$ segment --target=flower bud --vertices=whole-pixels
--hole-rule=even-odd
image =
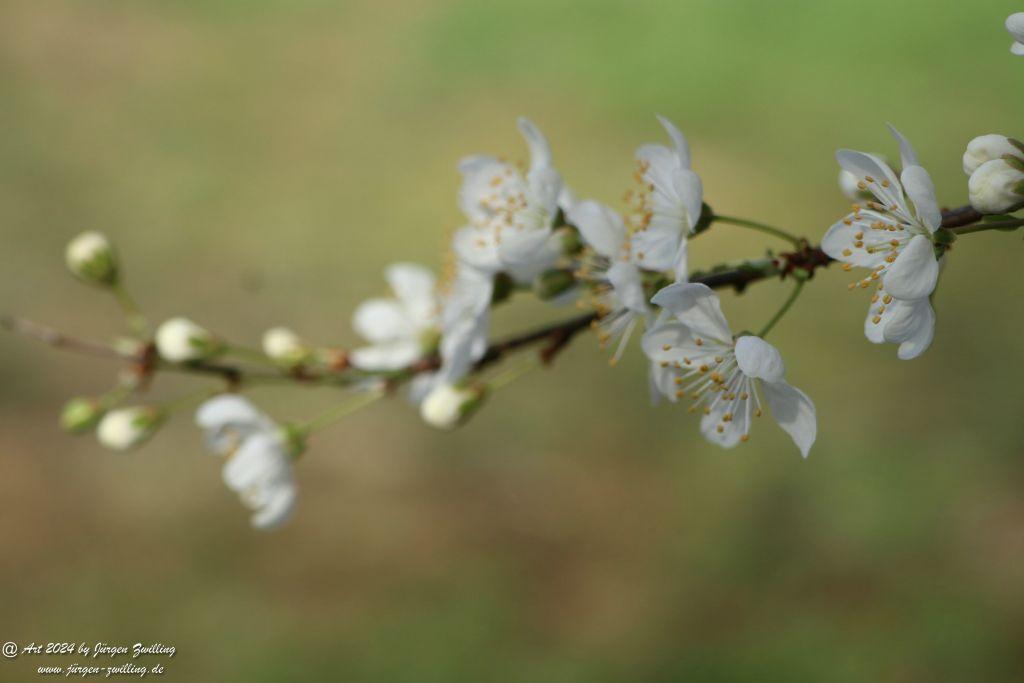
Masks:
[[[101,286],[112,286],[118,283],[118,266],[115,252],[112,245],[104,235],[98,232],[89,231],[80,234],[69,242],[65,251],[65,259],[68,268],[76,277],[85,282]]]
[[[168,319],[157,328],[155,335],[155,341],[158,353],[163,359],[178,363],[206,359],[222,350],[222,343],[206,329],[183,317]]]
[[[1024,181],[1024,173],[1003,159],[999,158],[988,161],[979,166],[970,177],[968,185],[970,203],[979,212],[987,214],[997,214],[1005,212],[1018,205],[1024,200],[1022,181]]]
[[[420,413],[423,420],[428,424],[436,428],[444,430],[451,430],[465,422],[481,405],[485,397],[486,392],[483,386],[461,387],[450,384],[442,384],[432,389],[423,400],[420,406]]]
[[[289,366],[300,364],[308,357],[310,350],[296,333],[286,327],[277,327],[267,330],[264,334],[262,340],[262,347],[265,354],[273,360]]]
[[[564,293],[576,285],[576,281],[572,270],[566,269],[552,269],[543,272],[534,279],[533,286],[534,292],[539,299],[544,300],[552,299]]]
[[[125,451],[140,445],[153,435],[162,422],[164,416],[157,408],[137,406],[112,410],[103,417],[97,428],[97,437],[102,445],[113,450]]]
[[[1024,157],[1024,152],[1017,146],[1021,143],[1016,143],[1005,136],[996,134],[988,134],[976,137],[969,142],[963,157],[963,170],[967,175],[971,175],[983,164],[989,161],[1001,158],[1005,155]]]
[[[106,411],[97,399],[86,397],[75,397],[64,406],[60,418],[60,425],[65,431],[76,434],[88,431],[95,427]]]

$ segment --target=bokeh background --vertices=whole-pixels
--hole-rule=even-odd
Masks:
[[[166,677],[194,681],[1018,681],[1024,679],[1024,462],[1021,236],[986,232],[958,242],[939,288],[937,342],[923,358],[906,364],[860,334],[866,303],[841,271],[822,272],[772,337],[787,358],[789,379],[816,399],[820,422],[819,440],[807,462],[772,423],[759,423],[749,445],[724,453],[702,442],[693,419],[671,406],[649,407],[640,353],[611,370],[590,337],[581,338],[555,365],[503,389],[467,427],[451,435],[430,432],[400,398],[379,404],[319,436],[299,467],[301,505],[291,525],[271,535],[254,532],[185,413],[144,450],[127,455],[104,452],[92,438],[63,435],[54,423],[65,398],[110,387],[115,367],[0,336],[0,582],[0,640],[171,644],[179,648]],[[123,326],[113,302],[75,283],[63,270],[62,245],[81,229],[105,230],[119,245],[133,290],[153,319],[183,313],[235,339],[253,343],[267,326],[286,323],[316,341],[353,344],[348,315],[360,298],[383,293],[381,270],[392,259],[443,263],[446,237],[458,225],[456,160],[473,151],[525,158],[514,117],[529,114],[551,138],[558,166],[579,194],[615,203],[629,185],[634,146],[663,138],[653,113],[673,117],[690,139],[709,203],[722,212],[761,218],[817,239],[848,204],[836,190],[834,148],[845,146],[899,155],[883,124],[891,120],[912,140],[948,206],[967,200],[959,156],[970,137],[989,132],[1024,135],[1024,61],[1012,57],[1002,22],[1015,3],[922,0],[838,2],[289,0],[3,0],[0,14],[0,308],[101,338]],[[694,265],[762,254],[769,240],[723,225],[694,243]],[[308,416],[336,400],[328,390],[259,389],[253,397],[282,418]],[[723,303],[737,330],[761,326],[788,290],[767,284]],[[517,301],[497,316],[498,333],[568,314]],[[41,657],[0,662],[0,680],[32,680]],[[151,398],[172,399],[202,384],[160,379]]]

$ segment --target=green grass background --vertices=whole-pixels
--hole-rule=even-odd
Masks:
[[[823,271],[772,337],[787,359],[789,379],[816,399],[819,439],[806,463],[775,425],[759,422],[749,445],[724,453],[702,442],[693,419],[671,406],[650,408],[638,352],[613,371],[589,338],[582,338],[548,371],[534,373],[500,392],[468,426],[452,435],[430,432],[400,399],[377,405],[316,438],[298,470],[302,502],[293,523],[273,535],[254,534],[185,414],[141,452],[118,455],[57,431],[55,418],[66,397],[109,387],[115,367],[0,337],[0,581],[0,641],[162,642],[179,648],[165,677],[193,681],[1018,681],[1024,679],[1024,460],[1021,241],[1018,234],[984,233],[958,242],[939,286],[937,340],[926,356],[907,364],[863,339],[864,296],[846,292],[847,274]],[[558,166],[579,194],[615,203],[630,183],[632,149],[663,137],[653,113],[671,116],[688,134],[709,203],[722,212],[765,219],[816,239],[847,206],[835,185],[834,148],[846,146],[898,155],[883,125],[890,120],[912,140],[948,206],[967,200],[959,156],[971,136],[992,132],[1024,136],[1024,61],[1010,56],[1002,20],[1019,6],[1002,1],[674,2],[211,0],[3,0],[0,11],[0,307],[88,335],[112,336],[122,325],[112,302],[72,281],[62,269],[62,245],[82,229],[105,230],[120,246],[131,286],[153,319],[185,313],[234,339],[254,341],[268,325],[289,324],[314,341],[353,344],[348,314],[360,299],[383,292],[380,271],[392,259],[442,263],[446,237],[458,225],[456,160],[478,150],[523,158],[514,117],[529,114],[551,138]],[[770,240],[723,225],[692,246],[694,266],[763,253]],[[722,300],[736,329],[761,326],[786,293],[775,284]],[[326,390],[260,389],[253,396],[281,417],[306,417],[334,400]],[[496,316],[498,333],[566,314],[518,302]],[[31,680],[40,657],[0,662],[0,680]],[[197,384],[160,378],[153,398],[174,398]]]

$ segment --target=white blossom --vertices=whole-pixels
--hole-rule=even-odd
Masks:
[[[214,454],[226,458],[222,473],[223,479],[228,488],[238,494],[243,504],[252,511],[251,523],[256,529],[267,530],[279,526],[291,516],[297,497],[297,488],[294,480],[292,462],[295,456],[296,444],[288,438],[283,429],[244,398],[233,394],[223,394],[207,401],[197,410],[196,421],[205,433],[207,447]]]
[[[589,250],[577,276],[588,281],[596,288],[593,304],[600,317],[599,339],[603,345],[615,339],[621,339],[611,361],[617,362],[638,322],[649,321],[653,313],[644,290],[642,276],[628,231],[622,217],[612,209],[594,200],[578,202],[568,213],[568,219],[578,230]]]
[[[159,354],[163,359],[177,363],[193,361],[208,358],[221,350],[221,342],[207,330],[189,319],[182,317],[175,317],[164,322],[157,329],[155,335],[155,343]]]
[[[683,135],[674,124],[662,116],[657,116],[673,143],[672,148],[657,144],[649,144],[639,147],[636,152],[639,191],[629,196],[636,209],[632,227],[638,231],[631,238],[636,261],[648,270],[675,271],[677,281],[685,280],[687,273],[687,238],[696,227],[702,212],[702,184],[698,175],[692,171],[689,147]]]
[[[897,353],[899,360],[910,360],[917,357],[926,351],[930,345],[934,336],[935,314],[929,297],[912,300],[903,300],[895,299],[883,289],[879,289],[871,296],[871,302],[864,325],[865,336],[873,343],[894,343],[899,345]]]
[[[153,435],[163,420],[163,414],[157,409],[152,407],[134,406],[112,410],[106,413],[99,422],[96,433],[98,439],[102,445],[113,450],[125,451],[141,445]]]
[[[353,325],[359,334],[369,341],[370,345],[355,349],[351,354],[352,365],[365,370],[395,370],[408,366],[432,351],[436,345],[439,331],[441,305],[436,289],[436,278],[428,269],[412,263],[394,263],[386,269],[385,276],[394,298],[377,298],[364,301],[353,314]]]
[[[1014,40],[1010,48],[1011,52],[1016,55],[1024,55],[1024,12],[1019,12],[1011,15],[1006,19],[1005,25],[1008,32],[1010,33]]]
[[[701,431],[710,441],[727,448],[748,440],[752,420],[762,415],[766,404],[779,426],[791,436],[803,456],[807,456],[816,438],[816,416],[814,404],[804,393],[784,381],[785,368],[780,354],[773,346],[756,336],[742,336],[735,340],[720,307],[718,297],[706,285],[695,283],[677,283],[661,289],[651,301],[670,313],[643,336],[643,348],[655,365],[652,381],[659,392],[673,402],[687,397],[692,400],[691,412],[702,412]]]
[[[88,231],[80,234],[69,242],[65,251],[65,259],[68,269],[78,278],[89,283],[101,285],[112,285],[116,283],[118,276],[118,269],[116,255],[112,245],[106,236],[101,233],[93,231]]]
[[[463,180],[459,193],[459,204],[469,224],[455,232],[453,245],[460,262],[485,273],[506,272],[519,282],[529,282],[539,273],[551,267],[560,255],[561,243],[552,228],[558,212],[560,196],[566,202],[572,201],[570,192],[564,192],[561,177],[553,165],[551,149],[546,138],[534,124],[525,118],[519,118],[518,125],[530,151],[530,164],[525,176],[513,165],[490,155],[476,155],[465,158],[458,164]]]

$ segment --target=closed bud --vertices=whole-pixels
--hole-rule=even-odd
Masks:
[[[998,158],[984,163],[970,176],[968,186],[970,203],[978,211],[985,214],[998,214],[1012,209],[1024,201],[1024,196],[1020,192],[1024,178],[1024,173],[1007,163],[1004,159]]]
[[[1009,155],[1019,157],[1024,155],[1011,140],[1005,136],[996,134],[987,134],[972,139],[968,144],[962,160],[964,173],[970,176],[984,163]]]
[[[86,397],[77,397],[72,399],[64,406],[60,418],[60,425],[65,431],[76,434],[88,431],[95,427],[103,416],[105,411],[98,399]]]
[[[450,384],[442,384],[433,389],[423,400],[420,406],[420,413],[423,420],[428,424],[436,428],[444,430],[451,430],[464,423],[482,404],[486,394],[486,389],[482,386],[477,385],[468,387],[462,387]]]
[[[102,445],[112,450],[125,451],[139,446],[151,437],[159,427],[164,418],[163,413],[158,409],[151,407],[135,406],[113,410],[107,413],[100,421],[97,428],[97,437]]]
[[[298,365],[306,360],[310,354],[310,350],[299,336],[290,329],[283,327],[275,327],[266,331],[262,338],[262,348],[264,353],[273,360],[288,366]]]
[[[576,281],[572,270],[566,269],[551,269],[542,273],[535,278],[533,284],[533,289],[537,297],[543,300],[548,300],[556,297],[564,293],[576,285]]]
[[[65,252],[65,258],[68,269],[79,279],[90,284],[102,286],[112,286],[118,283],[118,265],[116,255],[112,245],[104,235],[98,232],[89,231],[80,234],[68,243]]]
[[[192,321],[182,317],[178,317],[167,320],[158,327],[155,334],[155,341],[158,353],[163,359],[178,363],[206,359],[223,350],[223,344],[207,330]]]

